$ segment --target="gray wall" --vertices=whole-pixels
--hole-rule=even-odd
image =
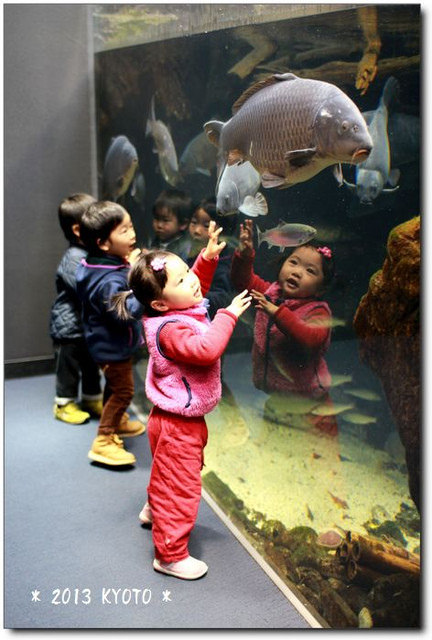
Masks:
[[[93,117],[92,104],[92,76],[89,71],[92,58],[91,45],[88,38],[87,5],[50,4],[46,5],[4,4],[4,188],[4,355],[7,366],[24,361],[42,362],[52,358],[52,346],[49,331],[50,308],[55,295],[55,273],[58,262],[67,245],[57,221],[57,208],[63,198],[77,190],[95,194]]]

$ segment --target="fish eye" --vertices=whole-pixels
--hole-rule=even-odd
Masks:
[[[349,127],[349,123],[347,121],[343,121],[341,127],[343,132],[348,131]]]
[[[359,126],[356,124],[354,124],[352,128],[354,133],[357,133],[359,130]]]

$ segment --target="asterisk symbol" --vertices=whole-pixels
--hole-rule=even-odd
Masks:
[[[39,602],[40,600],[39,596],[41,591],[35,590],[33,591],[32,592],[32,602]]]
[[[163,602],[167,602],[171,601],[170,594],[171,596],[171,592],[169,590],[165,590],[164,592],[163,590]]]

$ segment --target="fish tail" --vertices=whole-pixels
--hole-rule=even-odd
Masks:
[[[153,122],[156,120],[155,113],[155,104],[154,95],[153,95],[150,102],[150,106],[149,113],[146,124],[146,136],[150,135],[151,133],[151,122]]]
[[[392,100],[396,99],[399,93],[400,87],[399,81],[393,76],[390,76],[387,80],[384,86],[381,100],[384,106],[388,108]]]
[[[259,229],[258,225],[255,225],[256,230],[257,234],[257,238],[258,248],[264,239],[263,237],[264,233]]]

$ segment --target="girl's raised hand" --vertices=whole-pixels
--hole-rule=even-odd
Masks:
[[[235,315],[237,318],[244,313],[251,303],[252,298],[248,293],[248,289],[246,289],[239,294],[233,299],[231,303],[226,309]]]
[[[278,309],[278,306],[274,304],[267,299],[264,294],[255,290],[251,290],[251,294],[254,300],[256,308],[260,309],[266,313],[270,316],[274,315]]]
[[[207,245],[204,251],[203,256],[208,259],[212,259],[219,255],[226,245],[226,241],[219,242],[219,236],[223,229],[222,227],[216,228],[216,222],[212,219],[209,224],[208,234],[209,238]]]
[[[247,255],[251,255],[253,251],[253,224],[252,220],[248,219],[242,224],[240,224],[239,243],[239,248],[240,252]]]

